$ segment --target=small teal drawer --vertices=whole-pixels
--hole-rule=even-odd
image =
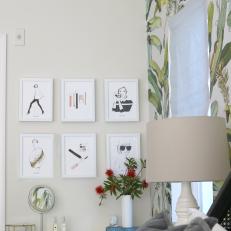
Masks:
[[[136,231],[137,227],[125,228],[118,226],[116,227],[108,227],[107,226],[106,231]]]

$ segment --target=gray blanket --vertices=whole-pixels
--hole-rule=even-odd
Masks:
[[[137,229],[137,231],[211,231],[212,227],[217,223],[217,219],[212,217],[204,219],[200,218],[199,217],[192,220],[189,224],[185,225],[173,226],[169,219],[168,215],[165,213],[160,213],[160,214],[144,223],[142,226]]]

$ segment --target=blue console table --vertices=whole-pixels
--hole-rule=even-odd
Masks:
[[[107,226],[106,231],[136,231],[137,227],[125,228],[118,226],[114,227],[108,227]]]

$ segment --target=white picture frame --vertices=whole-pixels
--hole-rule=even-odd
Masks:
[[[61,103],[61,117],[63,122],[72,122],[76,121],[83,122],[94,122],[95,120],[95,80],[93,79],[63,79],[61,83],[61,98],[62,96]]]
[[[105,120],[108,121],[112,122],[139,121],[139,98],[138,79],[105,79],[104,81],[105,97]]]
[[[23,178],[52,178],[53,176],[53,163],[54,141],[54,135],[52,134],[28,134],[24,133],[20,135],[20,177]]]
[[[20,80],[19,114],[19,120],[22,121],[52,121],[53,119],[53,79],[49,78],[31,78],[27,77],[29,78],[24,78]]]
[[[74,134],[63,134],[62,137],[62,176],[65,178],[91,178],[96,177],[96,133],[76,133]]]
[[[113,134],[107,134],[106,138],[107,140],[107,167],[108,169],[112,169],[115,174],[115,175],[124,174],[126,169],[124,165],[124,161],[125,162],[127,157],[132,157],[139,161],[140,157],[140,133],[115,133]]]

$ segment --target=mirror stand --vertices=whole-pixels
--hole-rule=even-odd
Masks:
[[[40,213],[40,231],[43,231],[43,213]]]

